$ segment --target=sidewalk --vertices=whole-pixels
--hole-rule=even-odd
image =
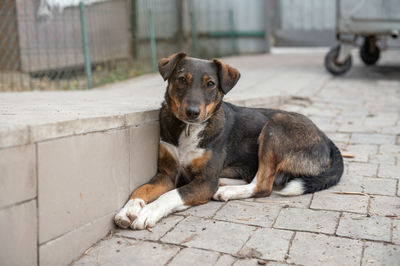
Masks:
[[[295,97],[280,105],[281,109],[299,112],[308,116],[345,152],[356,156],[351,159],[345,159],[345,172],[340,183],[331,189],[312,194],[286,198],[275,195],[265,198],[231,201],[224,203],[215,201],[177,213],[161,220],[151,231],[117,230],[85,252],[73,265],[266,265],[285,265],[289,264],[314,265],[399,265],[400,257],[400,101],[400,57],[397,52],[397,61],[389,54],[380,62],[380,66],[367,68],[356,59],[352,71],[344,77],[334,78],[326,74],[322,64],[324,53],[284,54],[268,56],[247,56],[231,58],[226,61],[240,70],[243,78],[238,89],[234,89],[229,97],[236,100],[252,96],[263,98],[273,95],[269,88],[279,89],[276,95],[291,95]]]

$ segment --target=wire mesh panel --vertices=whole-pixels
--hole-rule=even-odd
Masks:
[[[209,58],[244,52],[262,52],[264,48],[264,17],[263,0],[205,1],[189,0],[0,0],[0,91],[86,89],[90,83],[96,86],[136,76],[156,69],[155,65],[160,58],[179,51],[184,51],[191,55]]]

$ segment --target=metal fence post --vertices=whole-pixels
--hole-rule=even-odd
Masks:
[[[157,71],[156,58],[156,46],[155,33],[154,22],[152,12],[150,8],[148,11],[149,24],[150,38],[151,52],[151,56],[152,72],[156,72]]]
[[[193,6],[193,0],[189,1],[190,16],[191,24],[191,30],[193,47],[193,51],[194,57],[199,57],[198,44],[197,32],[195,16]]]
[[[85,70],[87,78],[87,88],[92,88],[92,75],[91,70],[90,53],[88,43],[87,25],[86,21],[84,5],[82,1],[81,1],[79,5],[80,9],[81,26],[83,42],[84,49],[85,63]]]
[[[229,9],[229,18],[230,32],[232,44],[232,49],[234,54],[237,54],[238,52],[236,37],[235,27],[234,22],[234,14],[232,9]]]

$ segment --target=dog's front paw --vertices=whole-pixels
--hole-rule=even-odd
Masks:
[[[160,208],[155,204],[151,204],[146,206],[145,206],[139,214],[138,216],[133,222],[130,227],[133,229],[139,230],[144,229],[148,227],[153,227],[160,219],[164,217],[164,213],[161,208]]]
[[[214,200],[223,201],[227,201],[233,198],[233,193],[232,189],[228,186],[221,186],[223,187],[219,187],[216,193],[214,194],[213,198]]]
[[[119,212],[114,218],[115,223],[120,227],[123,228],[128,228],[132,223],[139,215],[139,214],[144,207],[145,207],[145,202],[141,199],[137,198],[135,199],[129,200],[126,204]]]

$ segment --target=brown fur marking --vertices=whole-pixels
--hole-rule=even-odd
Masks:
[[[200,175],[203,169],[210,159],[211,157],[212,152],[209,150],[207,151],[205,151],[202,156],[199,157],[192,160],[187,167],[191,173],[195,176],[196,176]]]

